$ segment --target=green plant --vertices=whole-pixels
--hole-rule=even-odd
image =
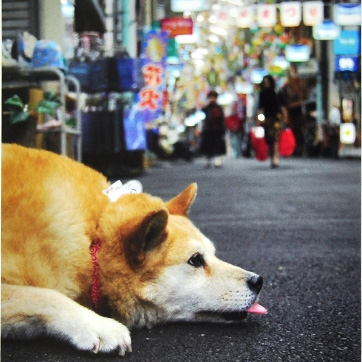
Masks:
[[[35,108],[35,111],[39,113],[40,114],[46,114],[53,115],[56,109],[60,107],[62,104],[59,100],[56,94],[52,93],[53,92],[46,91],[44,94],[43,100],[41,100]]]
[[[4,104],[7,106],[10,112],[10,122],[11,124],[15,124],[21,122],[27,121],[30,115],[30,114],[27,110],[27,105],[24,105],[22,101],[19,96],[15,95],[10,98],[6,100]]]
[[[53,92],[45,91],[44,94],[43,99],[35,106],[34,110],[28,110],[28,105],[25,105],[17,94],[7,99],[4,103],[8,108],[10,112],[10,123],[14,124],[27,121],[31,115],[42,114],[46,114],[53,115],[57,108],[62,104],[59,100],[57,96]]]

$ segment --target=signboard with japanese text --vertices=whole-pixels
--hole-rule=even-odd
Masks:
[[[165,73],[167,53],[167,46],[169,37],[167,32],[163,31],[151,30],[145,34],[143,41],[143,48],[142,52],[143,56],[142,63],[142,70],[144,77],[145,86],[138,93],[136,102],[138,110],[145,124],[153,121],[159,117],[162,111],[163,101],[163,94],[166,86],[165,81]]]

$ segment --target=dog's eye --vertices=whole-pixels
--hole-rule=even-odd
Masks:
[[[197,268],[205,266],[205,261],[203,257],[200,253],[196,253],[192,255],[188,261],[188,265],[189,264],[194,267]]]

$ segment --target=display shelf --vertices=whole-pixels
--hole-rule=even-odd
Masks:
[[[13,66],[6,66],[2,68],[2,89],[8,89],[24,87],[29,87],[33,85],[38,85],[42,82],[55,81],[59,83],[59,97],[61,104],[59,108],[60,114],[61,127],[57,130],[52,130],[51,132],[60,132],[60,154],[67,155],[67,134],[72,134],[76,136],[76,159],[81,162],[82,154],[82,142],[81,119],[81,113],[79,101],[80,89],[79,81],[73,75],[65,75],[60,69],[53,67],[44,67],[36,68]],[[75,89],[76,98],[75,103],[76,103],[75,114],[76,125],[74,129],[71,129],[65,126],[66,115],[66,111],[65,107],[69,84]],[[39,131],[45,133],[50,132],[46,130]]]

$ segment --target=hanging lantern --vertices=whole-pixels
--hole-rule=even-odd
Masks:
[[[300,25],[301,19],[301,3],[297,1],[293,1],[289,2],[282,2],[280,5],[281,24],[285,27],[296,27]]]
[[[244,6],[246,7],[241,7],[239,11],[238,10],[238,15],[236,18],[236,25],[240,28],[250,28],[252,24],[254,14],[253,7],[249,6]]]
[[[276,6],[273,4],[259,4],[257,10],[257,21],[259,26],[262,27],[274,27],[276,24],[277,17],[276,16]]]
[[[309,26],[314,26],[319,24],[323,21],[324,17],[323,12],[324,14],[324,6],[322,1],[305,1],[303,4],[303,21],[304,25]]]

